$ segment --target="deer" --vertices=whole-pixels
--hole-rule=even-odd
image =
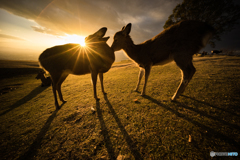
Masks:
[[[50,74],[52,81],[52,87],[55,103],[56,109],[60,109],[59,104],[57,98],[57,91],[60,100],[64,103],[67,102],[63,98],[61,90],[61,86],[63,82],[69,74],[78,75],[91,74],[92,83],[93,83],[94,98],[99,101],[96,91],[97,75],[99,77],[101,84],[101,89],[104,95],[106,92],[104,91],[103,80],[103,73],[107,72],[111,67],[115,60],[115,56],[113,51],[110,47],[106,42],[111,37],[103,37],[107,31],[107,27],[103,27],[93,34],[86,37],[85,39],[86,47],[84,47],[79,44],[69,43],[64,45],[60,45],[49,48],[42,52],[39,58],[39,62],[42,68],[46,70]]]
[[[38,75],[34,78],[39,79],[41,79],[42,82],[41,87],[48,86],[50,86],[52,82],[50,77],[49,76],[47,77],[46,78],[45,73],[42,69],[41,71],[39,71]]]
[[[192,78],[196,71],[192,61],[194,54],[199,52],[203,48],[204,48],[213,35],[214,33],[214,28],[204,22],[197,21],[191,20],[184,20],[186,21],[181,21],[171,26],[164,30],[154,37],[142,43],[135,45],[132,39],[129,34],[130,33],[132,24],[130,23],[125,26],[119,31],[115,33],[113,42],[111,48],[115,51],[123,50],[127,56],[139,66],[140,70],[139,72],[137,85],[134,91],[138,91],[141,80],[145,73],[145,80],[141,94],[143,96],[145,95],[148,78],[149,77],[152,66],[163,65],[174,61],[180,69],[182,74],[181,80],[180,84],[178,88],[171,99],[171,101],[175,101],[184,91],[186,87]]]

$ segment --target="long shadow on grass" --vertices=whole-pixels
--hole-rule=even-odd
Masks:
[[[204,116],[206,117],[220,122],[221,123],[230,127],[237,130],[240,130],[240,126],[233,124],[230,123],[225,121],[222,119],[215,116],[212,116],[208,114],[207,113],[196,109],[188,106],[182,103],[178,102],[175,102],[184,108],[195,112],[201,114],[199,115]],[[205,104],[207,104],[206,102]]]
[[[179,117],[180,117],[197,126],[201,127],[203,129],[208,131],[209,135],[210,135],[214,138],[218,138],[233,146],[234,146],[239,149],[240,149],[240,144],[233,139],[209,127],[194,120],[181,113],[180,113],[176,110],[173,109],[168,106],[163,104],[157,100],[149,96],[146,95],[143,97],[151,101],[161,107],[162,107],[178,116]]]
[[[122,124],[115,111],[112,106],[107,97],[107,95],[104,95],[104,98],[107,104],[110,111],[118,125],[126,141],[128,146],[131,151],[132,155],[134,156],[136,160],[141,160],[143,159],[136,146]]]
[[[115,160],[116,158],[114,154],[113,146],[110,139],[110,136],[109,136],[107,128],[103,119],[102,110],[101,112],[99,101],[96,102],[96,107],[98,118],[100,122],[102,132],[101,132],[104,137],[104,139],[108,153],[109,157],[111,160]]]
[[[240,117],[240,115],[237,114],[233,112],[230,112],[229,110],[217,107],[210,104],[209,103],[194,99],[194,98],[188,96],[182,95],[180,96],[187,98],[188,98],[199,103],[209,106],[213,108],[215,108],[222,111],[227,112],[235,116]]]
[[[41,143],[49,128],[52,122],[56,116],[56,115],[59,110],[55,110],[52,114],[47,120],[44,125],[41,129],[33,143],[31,144],[27,152],[25,152],[22,156],[17,159],[19,160],[23,160],[34,159],[35,154],[36,156],[37,150],[41,147]],[[65,103],[64,103],[59,107],[61,108]]]
[[[8,109],[2,113],[0,115],[1,116],[7,113],[20,106],[29,101],[36,96],[42,92],[49,87],[43,87],[39,86],[34,89],[27,95],[21,99],[16,102],[12,105],[8,107],[10,109]]]

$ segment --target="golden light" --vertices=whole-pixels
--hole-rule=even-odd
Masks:
[[[85,46],[86,45],[85,42],[85,37],[84,36],[74,35],[76,34],[72,35],[66,34],[66,36],[62,36],[61,38],[63,38],[66,43],[77,43],[81,45],[81,46]]]

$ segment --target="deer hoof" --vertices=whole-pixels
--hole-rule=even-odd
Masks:
[[[66,103],[68,101],[62,100],[60,100],[64,103]]]
[[[105,92],[102,93],[105,95],[107,95],[107,93]]]
[[[176,97],[173,97],[169,100],[172,102],[176,102],[177,97],[176,99]]]

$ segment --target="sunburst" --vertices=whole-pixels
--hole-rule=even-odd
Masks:
[[[67,34],[66,35],[61,37],[62,38],[68,43],[77,43],[81,45],[82,47],[86,46],[85,41],[85,37],[84,36],[80,36],[75,34],[71,35]]]

